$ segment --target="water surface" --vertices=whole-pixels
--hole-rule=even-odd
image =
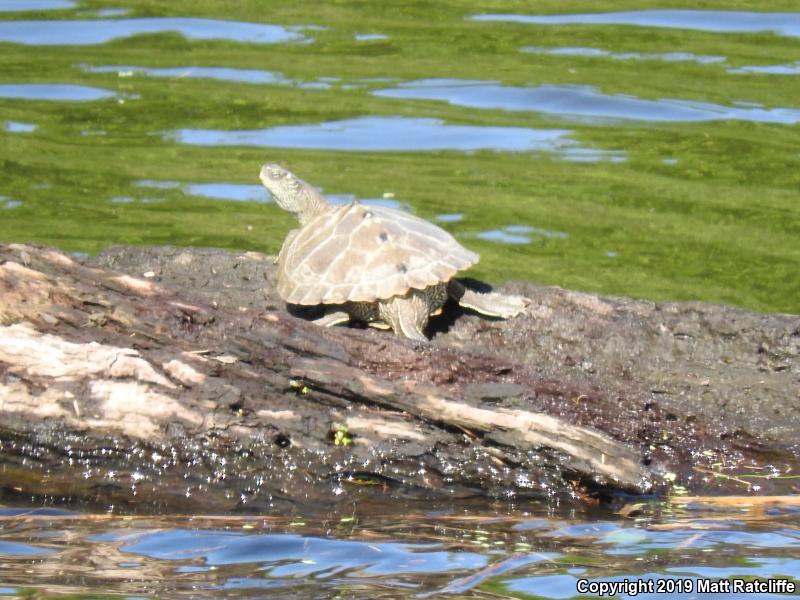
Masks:
[[[695,62],[701,64],[709,64],[722,63],[726,61],[726,57],[711,55],[699,55],[689,52],[644,53],[636,52],[613,52],[599,48],[585,47],[555,47],[549,48],[543,47],[527,46],[520,49],[523,53],[542,54],[556,56],[601,57],[616,60],[632,60],[674,62]]]
[[[378,597],[389,588],[404,597],[435,597],[453,594],[469,598],[502,597],[581,598],[577,581],[672,580],[696,588],[699,578],[780,578],[797,585],[800,572],[796,551],[798,543],[797,516],[780,511],[772,518],[743,510],[730,508],[693,511],[651,503],[638,519],[609,518],[609,511],[548,511],[534,504],[523,507],[505,505],[465,506],[465,510],[432,509],[409,503],[404,512],[374,511],[378,505],[372,501],[343,517],[329,514],[282,517],[270,515],[208,518],[124,518],[101,515],[50,517],[19,508],[26,516],[16,521],[10,511],[0,525],[0,554],[4,560],[0,593],[22,594],[23,590],[46,592],[57,589],[82,598],[96,590],[128,596],[201,595],[208,598],[227,597],[230,591],[257,596],[269,590],[270,597]],[[636,597],[657,598],[665,595],[647,594]],[[782,530],[779,536],[767,529]],[[688,594],[670,597],[698,597]]]
[[[626,119],[665,122],[697,122],[719,120],[743,120],[747,121],[792,124],[800,122],[800,109],[727,106],[712,103],[675,99],[648,100],[620,94],[604,94],[597,87],[585,85],[545,85],[526,87],[503,86],[491,81],[461,81],[431,79],[415,81],[393,88],[374,91],[375,96],[424,100],[443,100],[455,105],[485,109],[495,109],[543,112],[569,118]]]
[[[62,10],[74,8],[78,5],[71,0],[0,0],[0,13],[5,12],[45,11],[46,10]]]
[[[0,84],[0,98],[53,101],[87,102],[117,97],[116,93],[106,89],[70,84],[39,84],[28,83],[24,84]]]
[[[468,16],[510,10],[448,0],[426,7],[390,2],[377,11],[358,3],[269,5],[257,2],[177,4],[163,0],[73,4],[43,0],[22,5],[42,12],[3,11],[0,27],[3,63],[0,128],[1,194],[25,204],[1,212],[0,240],[51,244],[73,252],[95,252],[115,243],[170,243],[277,252],[292,220],[257,190],[260,164],[277,160],[319,188],[412,210],[420,216],[465,215],[461,220],[439,221],[482,256],[467,275],[494,283],[514,279],[652,299],[696,299],[785,312],[800,312],[797,194],[800,164],[796,81],[795,12],[769,13],[762,2],[740,0],[735,8],[713,0],[700,11],[670,10],[656,0],[642,0],[629,12],[602,2],[568,9],[553,2],[532,5],[514,17],[543,22],[528,26]],[[508,232],[508,225],[569,232],[569,238],[548,240],[530,232]],[[139,180],[179,182],[173,189],[143,188]],[[532,240],[512,245],[498,241],[502,235]],[[19,0],[5,0],[3,8],[20,8]]]
[[[246,43],[269,44],[311,41],[298,31],[275,25],[197,18],[182,18],[155,17],[145,18],[90,20],[32,21],[0,21],[0,41],[39,46],[104,44],[112,40],[138,35],[171,32],[178,33],[190,40],[227,40]]]
[[[181,143],[195,145],[219,145],[317,149],[352,152],[357,151],[429,151],[452,150],[466,152],[485,150],[522,152],[549,152],[568,160],[613,160],[624,159],[624,153],[579,147],[575,141],[569,138],[570,131],[562,129],[540,129],[449,124],[437,119],[399,117],[365,117],[306,125],[289,125],[257,130],[217,130],[185,129],[167,134],[168,139],[175,139]]]
[[[7,121],[4,126],[5,130],[12,133],[29,133],[35,131],[37,127],[35,124],[28,123],[24,123],[12,121]]]
[[[739,32],[771,32],[786,36],[800,37],[800,12],[761,12],[706,10],[643,10],[641,11],[540,15],[504,14],[483,14],[473,15],[470,19],[487,22],[499,21],[546,25],[582,24],[623,25],[632,25],[646,27],[691,29],[704,31],[732,33]]]

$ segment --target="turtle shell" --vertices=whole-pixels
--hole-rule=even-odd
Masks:
[[[314,218],[285,242],[280,256],[278,270],[278,292],[286,302],[301,305],[338,304],[350,301],[374,301],[404,294],[412,288],[420,289],[450,280],[455,273],[477,263],[479,256],[463,247],[448,233],[434,224],[399,210],[379,206],[368,207],[357,202],[333,208]]]

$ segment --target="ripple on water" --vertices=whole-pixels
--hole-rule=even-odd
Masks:
[[[557,157],[568,159],[572,156],[594,154],[597,160],[623,156],[613,152],[581,148],[575,140],[569,138],[570,129],[540,129],[447,124],[439,119],[396,117],[360,117],[351,119],[305,125],[287,125],[255,130],[183,129],[167,133],[166,137],[185,144],[200,145],[232,145],[335,150],[342,151],[428,151],[451,150],[469,152],[483,150],[508,151],[534,151],[554,153]]]
[[[2,84],[0,88],[0,98],[53,101],[63,101],[86,102],[118,97],[116,93],[105,89],[79,85],[67,84]]]
[[[392,88],[373,91],[376,96],[425,100],[441,100],[460,106],[548,113],[562,117],[593,121],[606,119],[617,120],[640,120],[662,122],[694,122],[718,120],[739,120],[791,124],[800,123],[800,109],[726,106],[703,102],[674,99],[644,100],[630,95],[610,95],[601,93],[597,87],[586,85],[544,85],[524,87],[503,86],[491,81],[461,83],[454,85],[450,80],[428,79],[411,82]]]
[[[529,46],[521,48],[521,52],[559,56],[603,57],[618,60],[638,60],[642,61],[653,60],[668,62],[696,62],[702,64],[722,63],[726,61],[726,56],[710,55],[699,55],[689,52],[647,53],[630,52],[622,53],[616,53],[597,48],[581,47],[554,47],[550,48]]]
[[[170,530],[144,534],[120,549],[125,552],[163,560],[186,560],[202,558],[206,565],[216,566],[249,563],[259,563],[268,567],[267,572],[269,577],[295,577],[331,574],[353,570],[365,575],[381,575],[407,573],[439,573],[456,570],[481,568],[487,564],[488,558],[478,553],[466,552],[456,553],[442,550],[441,545],[433,543],[408,544],[395,542],[364,542],[286,534],[247,534],[209,530]],[[102,540],[108,540],[110,536],[102,536]]]
[[[57,10],[71,9],[76,7],[76,3],[71,0],[2,0],[0,3],[0,12],[23,12],[34,11]]]
[[[136,35],[169,32],[176,32],[189,39],[221,39],[240,42],[269,44],[287,42],[312,41],[300,32],[304,27],[284,27],[275,25],[196,18],[169,18],[154,17],[148,18],[89,20],[29,21],[12,21],[0,22],[0,41],[31,45],[92,45],[105,43],[112,40]]]
[[[800,36],[800,12],[761,12],[698,10],[644,10],[618,12],[571,14],[538,15],[504,14],[477,14],[468,18],[478,21],[498,21],[540,25],[593,24],[631,25],[647,27],[674,28],[718,32],[772,32],[791,37]]]

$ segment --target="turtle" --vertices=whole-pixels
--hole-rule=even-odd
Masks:
[[[326,305],[326,314],[313,322],[323,326],[331,326],[357,320],[378,328],[391,329],[397,334],[417,341],[429,341],[424,332],[430,317],[439,313],[449,297],[461,306],[489,316],[508,319],[523,311],[530,301],[522,296],[481,293],[467,288],[452,277],[458,272],[468,268],[479,260],[479,255],[461,246],[452,235],[436,225],[404,211],[382,206],[368,206],[357,201],[342,205],[333,205],[315,188],[280,165],[268,163],[261,167],[260,179],[280,207],[299,219],[300,227],[289,232],[276,259],[278,293],[289,305]]]

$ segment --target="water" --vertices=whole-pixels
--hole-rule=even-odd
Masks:
[[[61,10],[70,9],[76,7],[76,3],[70,0],[0,0],[0,13],[7,12],[20,12],[33,11],[56,10]]]
[[[641,587],[653,586],[654,593],[618,595],[622,598],[697,597],[696,593],[657,593],[658,586],[694,590],[713,582],[752,578],[779,585],[800,584],[798,514],[780,509],[770,517],[756,509],[708,506],[692,509],[677,504],[663,511],[652,505],[636,519],[620,519],[607,512],[545,511],[533,504],[525,508],[499,504],[472,505],[462,510],[433,510],[411,503],[402,512],[376,511],[376,506],[353,507],[353,512],[285,517],[266,515],[227,517],[147,517],[129,518],[74,513],[50,515],[7,507],[0,518],[0,558],[5,566],[0,578],[0,594],[67,592],[82,598],[96,590],[129,596],[197,595],[226,598],[231,592],[284,598],[337,596],[375,598],[389,590],[404,597],[427,598],[452,594],[477,598],[500,594],[506,597],[577,598],[586,586],[642,580]],[[748,595],[734,593],[711,597],[744,598]],[[759,597],[786,597],[768,594]]]
[[[375,95],[384,97],[426,100],[443,100],[456,105],[474,108],[545,112],[566,118],[621,119],[652,121],[692,122],[716,120],[738,120],[792,124],[800,122],[800,109],[726,106],[711,103],[674,99],[646,100],[627,95],[611,95],[602,93],[597,87],[584,85],[546,85],[531,87],[502,86],[490,81],[460,81],[431,79],[411,82],[399,87],[375,91]]]
[[[30,100],[87,102],[117,97],[116,93],[105,89],[69,84],[5,84],[0,86],[0,98],[9,98]]]
[[[180,190],[184,195],[198,197],[239,202],[270,203],[272,198],[262,185],[217,182],[213,183],[182,183],[174,181],[141,180],[134,182],[138,187],[149,188],[149,194],[154,190]]]
[[[7,132],[16,133],[28,133],[36,130],[36,126],[35,124],[15,122],[13,121],[7,121],[4,126]]]
[[[508,225],[502,228],[479,232],[475,236],[481,239],[506,244],[516,245],[521,244],[529,244],[537,241],[550,240],[563,240],[569,237],[566,232],[556,231],[552,231],[533,226],[516,224],[518,225]]]
[[[281,126],[259,130],[211,130],[185,129],[169,133],[167,137],[186,144],[207,145],[257,146],[281,148],[323,149],[341,152],[368,151],[429,151],[450,150],[473,152],[478,150],[548,152],[566,159],[585,156],[589,160],[624,158],[621,152],[581,148],[567,137],[571,131],[556,129],[542,130],[525,128],[475,126],[449,124],[437,119],[415,119],[398,117],[365,117],[306,125]]]
[[[0,208],[5,209],[13,209],[18,207],[22,205],[21,201],[1,196],[0,195]]]
[[[381,41],[389,39],[389,36],[382,34],[355,34],[354,39],[361,42],[368,41]]]
[[[649,60],[669,62],[695,62],[701,64],[709,64],[722,63],[726,61],[726,57],[711,55],[698,55],[688,52],[641,53],[637,52],[629,52],[617,53],[598,48],[584,47],[560,47],[548,48],[528,46],[519,49],[523,52],[534,54],[544,54],[558,56],[601,57],[616,60]]]
[[[584,14],[552,15],[484,14],[471,16],[472,20],[488,22],[499,21],[544,25],[583,24],[628,25],[643,27],[693,29],[702,31],[731,33],[740,32],[772,32],[780,35],[796,37],[800,35],[800,12],[771,12],[680,10],[643,10],[624,12],[604,12]]]
[[[197,18],[140,18],[136,19],[102,20],[24,21],[0,22],[0,41],[39,46],[74,45],[88,45],[103,44],[113,40],[137,35],[167,32],[175,32],[191,40],[205,40],[224,39],[245,43],[272,44],[286,42],[309,42],[309,38],[300,33],[281,26]]]
[[[307,89],[329,89],[338,78],[320,78],[320,80],[308,82],[292,80],[277,72],[252,69],[240,69],[221,67],[204,67],[190,66],[167,68],[148,68],[136,66],[109,65],[99,66],[80,65],[84,71],[92,73],[113,73],[120,77],[130,77],[136,74],[142,74],[150,77],[171,78],[195,78],[261,85],[277,85],[294,86]]]
[[[798,13],[768,13],[788,6],[744,0],[732,11],[676,11],[655,0],[640,0],[637,12],[611,12],[614,3],[595,3],[596,14],[548,15],[530,3],[530,15],[476,15],[487,8],[477,3],[446,0],[425,5],[285,4],[196,2],[192,4],[133,0],[107,7],[56,0],[0,0],[0,38],[4,68],[0,70],[0,242],[39,242],[82,255],[119,243],[203,245],[275,253],[295,221],[276,206],[257,179],[261,163],[279,161],[338,202],[358,201],[406,210],[440,224],[482,258],[466,275],[494,283],[518,279],[616,295],[729,303],[758,310],[800,313],[800,206],[800,101],[797,93]],[[625,519],[603,507],[492,503],[461,499],[424,506],[389,496],[379,502],[347,501],[324,513],[298,505],[282,514],[224,517],[161,515],[129,517],[51,510],[21,517],[18,509],[0,510],[0,595],[73,594],[79,597],[334,597],[577,597],[578,581],[699,581],[704,578],[800,576],[797,558],[800,523],[797,510],[711,506],[691,507],[664,499],[647,500],[643,514]]]
[[[0,76],[0,159],[4,163],[0,194],[24,203],[24,210],[2,211],[0,239],[54,244],[71,251],[95,252],[113,243],[201,243],[276,253],[292,219],[256,192],[259,164],[277,160],[332,195],[377,200],[390,190],[420,217],[463,213],[462,220],[439,221],[482,257],[469,275],[495,282],[517,278],[608,293],[663,299],[697,299],[786,312],[800,312],[796,277],[800,256],[797,246],[798,100],[792,76],[799,56],[783,35],[793,35],[796,13],[771,14],[768,6],[747,0],[739,11],[675,11],[646,0],[633,12],[604,12],[601,2],[594,15],[513,14],[538,26],[520,26],[480,16],[481,6],[447,0],[424,12],[412,7],[368,14],[363,7],[263,7],[253,2],[224,6],[202,2],[182,8],[170,3],[132,1],[103,7],[47,0],[25,4],[6,0],[0,23],[5,68]],[[528,226],[570,233],[567,239],[509,245],[498,241],[513,226]],[[201,189],[144,190],[137,180],[238,186],[209,195]],[[258,223],[251,232],[231,237],[216,231],[241,231],[240,223]],[[609,262],[607,248],[619,254]]]
[[[795,63],[782,65],[746,65],[736,68],[729,69],[727,72],[737,74],[761,74],[784,75],[800,75],[800,61],[796,61]]]

